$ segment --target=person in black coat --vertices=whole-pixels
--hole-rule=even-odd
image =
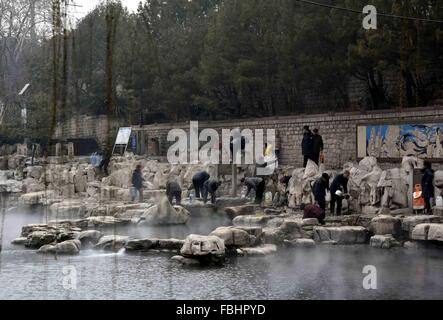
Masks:
[[[142,173],[142,167],[141,165],[137,165],[135,170],[133,171],[132,178],[132,185],[134,189],[135,189],[139,196],[139,202],[143,201],[143,183],[144,179]],[[136,197],[136,193],[133,193],[132,197],[132,201],[134,201]]]
[[[314,184],[312,189],[313,191],[315,201],[321,209],[326,210],[326,191],[329,190],[329,176],[327,173],[323,173],[321,177],[316,180]]]
[[[195,191],[195,196],[196,198],[200,198],[201,197],[201,193],[199,192],[203,192],[203,186],[206,181],[210,178],[210,175],[205,171],[199,171],[193,176],[192,181]]]
[[[216,179],[209,179],[204,183],[203,188],[203,199],[205,204],[206,204],[208,199],[208,195],[212,196],[211,197],[211,203],[215,205],[216,199],[216,192],[220,186],[221,186],[222,182]]]
[[[263,197],[265,189],[265,181],[263,178],[257,177],[246,177],[248,178],[243,178],[241,179],[241,183],[245,185],[247,188],[247,192],[245,196],[248,196],[251,190],[254,189],[256,194],[255,201],[256,204],[261,204],[262,200],[263,202]]]
[[[431,204],[431,200],[434,196],[434,170],[432,169],[432,165],[429,161],[425,161],[423,170],[422,183],[422,195],[424,199],[425,203],[425,213],[430,214],[432,209]]]
[[[173,203],[173,199],[175,198],[177,206],[178,205],[182,204],[181,203],[182,190],[179,183],[176,181],[172,180],[168,180],[166,184],[166,192],[168,199],[171,204]]]
[[[314,129],[313,131],[312,140],[312,149],[311,160],[312,160],[318,165],[319,165],[320,155],[324,148],[324,145],[322,137],[319,133],[319,131],[318,129]]]
[[[304,158],[303,166],[306,167],[309,159],[312,157],[313,148],[312,133],[308,126],[305,126],[304,129],[303,137],[301,146],[302,148],[302,154]]]
[[[335,204],[337,204],[337,209],[336,213],[338,216],[341,215],[342,205],[342,203],[344,196],[340,196],[336,195],[337,190],[338,191],[342,191],[345,196],[348,192],[348,182],[350,174],[349,170],[345,170],[342,174],[337,175],[334,179],[331,185],[330,190],[331,195],[330,210],[330,211],[333,216],[335,213]]]

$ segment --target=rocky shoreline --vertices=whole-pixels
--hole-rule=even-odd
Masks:
[[[397,247],[422,248],[428,243],[440,245],[443,241],[443,208],[434,207],[434,215],[414,215],[408,207],[407,176],[410,171],[420,166],[420,160],[409,157],[404,158],[402,167],[382,171],[374,158],[366,158],[357,164],[348,163],[343,166],[351,172],[349,187],[352,198],[347,205],[349,215],[327,217],[323,226],[315,219],[303,219],[298,205],[312,201],[312,195],[308,186],[320,173],[319,168],[311,164],[305,169],[284,167],[268,180],[267,191],[272,193],[275,199],[281,190],[277,182],[283,175],[292,175],[289,185],[289,206],[280,207],[273,203],[266,203],[262,207],[250,204],[240,197],[219,197],[215,205],[189,200],[189,188],[193,174],[200,169],[205,169],[213,176],[217,175],[217,167],[209,165],[175,166],[129,155],[111,161],[109,177],[104,177],[83,158],[65,164],[49,163],[33,166],[24,166],[25,158],[21,156],[9,157],[7,170],[0,171],[0,192],[14,196],[21,206],[46,206],[54,219],[45,224],[23,225],[20,236],[12,242],[43,254],[79,254],[84,247],[107,251],[144,252],[167,252],[173,255],[172,260],[185,265],[223,263],[226,256],[264,256],[274,253],[281,248],[314,248],[318,245],[348,245],[359,244],[384,249]],[[118,226],[129,226],[182,225],[194,216],[208,219],[217,214],[232,218],[232,226],[221,226],[204,235],[191,234],[183,239],[134,238],[130,235],[110,235],[103,231]],[[131,171],[137,163],[143,164],[145,180],[144,203],[130,203],[129,187]],[[169,176],[177,177],[182,187],[184,202],[179,206],[172,206],[165,196],[165,184]],[[231,183],[229,175],[218,175],[224,183],[220,194],[227,194]],[[254,166],[242,166],[238,168],[238,177],[251,175]],[[438,190],[443,187],[443,172],[436,171],[435,183]],[[332,177],[338,172],[328,171]]]

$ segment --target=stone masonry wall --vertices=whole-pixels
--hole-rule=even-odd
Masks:
[[[301,143],[303,126],[308,125],[313,129],[318,127],[324,140],[326,164],[326,168],[341,168],[344,162],[357,160],[357,125],[386,123],[393,124],[401,122],[408,123],[434,123],[443,122],[443,107],[430,108],[410,109],[400,112],[392,110],[383,112],[353,113],[345,113],[310,115],[303,115],[253,119],[206,122],[199,122],[199,130],[206,128],[213,128],[219,132],[223,129],[232,129],[236,127],[252,129],[274,129],[278,131],[281,139],[281,164],[302,166]],[[146,140],[155,139],[159,141],[160,153],[165,156],[169,147],[173,142],[167,142],[167,134],[172,129],[183,129],[189,133],[189,122],[181,123],[157,124],[133,128],[144,131]],[[64,126],[64,135],[70,138],[78,138],[88,136],[92,134],[102,134],[101,125],[96,126],[88,124],[73,128],[69,125]],[[83,121],[78,119],[70,123],[85,123],[95,122],[91,119]],[[104,138],[98,137],[99,141]]]

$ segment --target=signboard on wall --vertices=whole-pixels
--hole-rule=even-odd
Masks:
[[[357,148],[358,158],[362,158],[368,156],[373,156],[379,159],[398,159],[404,156],[414,156],[425,159],[443,159],[443,122],[436,124],[385,124],[363,125],[357,127]]]
[[[131,127],[121,127],[118,132],[115,144],[118,145],[127,145],[129,141],[131,135],[132,129]]]

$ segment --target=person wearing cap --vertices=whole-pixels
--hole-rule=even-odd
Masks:
[[[331,192],[330,211],[332,215],[337,214],[338,216],[341,215],[342,205],[342,200],[346,197],[348,193],[348,189],[347,187],[350,174],[349,170],[345,170],[344,172],[336,176],[333,181],[331,185],[330,192]],[[335,213],[335,206],[336,205],[337,210]]]
[[[312,189],[314,196],[315,201],[321,209],[326,210],[326,191],[329,190],[329,176],[327,173],[323,173],[322,176],[315,181]]]

